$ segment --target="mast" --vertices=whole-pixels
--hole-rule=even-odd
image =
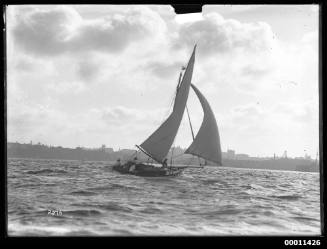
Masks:
[[[191,131],[193,140],[194,140],[194,134],[193,129],[190,118],[189,111],[187,105],[187,104],[185,105],[186,109],[188,118]],[[185,70],[185,67],[182,67],[181,70],[179,77],[178,83],[177,90],[178,91],[180,84],[181,79],[183,70]]]
[[[195,138],[193,129],[190,117],[189,111],[187,105],[187,103],[185,106],[186,108],[188,119],[191,131],[193,142]],[[183,70],[187,69],[183,66],[181,70],[178,83],[177,90],[178,91],[180,84],[181,79]],[[199,157],[197,156],[199,163],[200,167],[201,166],[201,162]],[[171,159],[171,163],[172,165],[172,161]]]
[[[191,131],[193,140],[194,142],[194,135],[193,128],[191,122],[189,113],[187,105],[186,106],[186,107],[188,118]]]
[[[187,105],[186,106],[186,107],[188,118],[191,131],[193,140],[193,143],[195,138],[193,128],[192,126],[190,117]],[[201,161],[199,157],[200,156],[197,156],[198,160],[200,166],[203,166],[201,165]]]
[[[148,155],[156,161],[162,163],[169,151],[173,143],[180,125],[183,115],[185,109],[186,103],[188,96],[192,78],[195,55],[196,45],[193,50],[192,54],[189,60],[183,76],[178,87],[175,98],[174,103],[173,110],[169,117],[162,123],[160,127],[149,136],[138,148],[142,148],[143,153],[146,151]]]
[[[175,93],[174,100],[174,102],[176,98],[179,90],[182,78],[183,72],[183,70],[187,69],[183,66],[182,67],[182,68],[180,72],[178,81]],[[174,141],[171,148],[171,157],[170,164],[173,165],[173,159],[174,145]],[[175,142],[175,137],[174,140]]]
[[[187,103],[185,107],[186,107],[186,108],[188,119],[191,131],[193,141],[193,143],[195,138],[193,129],[190,117],[189,111],[187,105]],[[182,67],[180,74],[178,86],[179,87],[182,74],[183,70],[185,70],[185,67]],[[199,164],[201,167],[201,162],[199,157],[197,156],[198,158]],[[178,88],[177,89],[178,91]]]

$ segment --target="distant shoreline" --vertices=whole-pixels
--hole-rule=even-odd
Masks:
[[[206,167],[213,167],[228,168],[247,169],[265,170],[284,171],[293,172],[293,171],[309,173],[319,173],[319,168],[314,168],[314,170],[309,170],[291,169],[271,168],[259,167],[255,167],[247,166],[249,167],[238,165],[224,164],[224,162],[222,166],[207,165]],[[112,163],[116,162],[113,160],[89,160],[69,159],[52,158],[48,158],[24,157],[7,157],[7,159],[11,159],[36,160],[51,160],[70,161],[74,161],[93,162]],[[243,161],[241,160],[234,160],[232,161],[236,161],[239,163]],[[196,164],[189,164],[189,166],[196,166]]]
[[[124,149],[116,151],[103,145],[99,148],[92,149],[79,147],[74,148],[64,148],[60,146],[49,146],[38,143],[39,144],[24,144],[7,142],[7,158],[21,158],[65,160],[90,161],[97,161],[110,162],[120,159],[124,161],[131,159],[136,155],[136,150]],[[319,164],[311,159],[297,158],[256,158],[250,157],[238,158],[230,157],[223,152],[222,155],[222,162],[225,167],[259,169],[283,170],[294,171],[315,172],[319,172]],[[169,152],[167,156],[169,160],[173,156],[173,164],[178,165],[199,165],[198,158],[188,154],[184,154],[184,150],[182,148],[176,147]],[[148,156],[142,153],[138,153],[137,156],[140,161],[152,163]],[[216,164],[207,161],[208,166]]]

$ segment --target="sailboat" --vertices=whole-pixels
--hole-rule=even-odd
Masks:
[[[209,161],[217,165],[222,165],[222,161],[220,140],[217,123],[213,112],[207,100],[197,87],[192,82],[193,69],[195,60],[196,44],[186,67],[181,71],[176,90],[173,108],[172,112],[166,120],[142,143],[136,146],[139,150],[161,166],[161,168],[152,164],[129,161],[123,164],[119,162],[112,166],[114,170],[124,174],[131,174],[139,176],[175,176],[180,174],[183,170],[190,166],[177,165],[173,165],[172,160],[170,165],[167,165],[167,156],[173,144],[179,128],[185,110],[186,108],[192,133],[193,141],[189,147],[183,153],[189,154],[205,160],[205,162]],[[200,102],[204,113],[203,120],[198,133],[194,136],[188,110],[186,106],[190,88],[192,88]]]

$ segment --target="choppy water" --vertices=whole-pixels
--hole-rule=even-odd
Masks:
[[[106,162],[84,162],[74,161],[19,159],[8,159],[8,235],[49,236],[72,236],[85,235],[89,236],[132,235],[293,235],[320,235],[320,216],[319,173],[312,173],[230,168],[223,167],[198,169],[194,168],[185,170],[181,176],[166,178],[144,178],[131,175],[122,175],[111,170]],[[48,215],[48,210],[61,210],[62,216]]]

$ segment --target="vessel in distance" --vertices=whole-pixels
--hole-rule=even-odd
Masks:
[[[119,159],[112,168],[120,173],[131,174],[141,176],[175,176],[180,174],[187,166],[178,166],[173,164],[172,157],[168,166],[167,154],[169,153],[179,128],[185,109],[186,109],[189,119],[193,140],[192,144],[186,149],[185,154],[191,154],[198,157],[200,166],[202,166],[201,159],[205,160],[205,165],[207,160],[212,162],[218,165],[222,165],[222,161],[220,140],[217,123],[213,112],[208,102],[204,96],[195,85],[191,83],[195,58],[196,45],[195,45],[187,66],[182,68],[176,90],[174,102],[173,110],[169,117],[162,123],[160,127],[156,130],[140,145],[135,145],[139,150],[148,156],[148,163],[142,163],[138,162],[137,157],[122,164]],[[186,104],[188,99],[189,91],[191,87],[197,95],[202,107],[204,115],[201,126],[196,136],[194,136],[192,125],[190,121],[189,112]],[[156,167],[153,163],[153,161],[162,165],[162,167]],[[184,75],[182,73],[185,68]],[[151,158],[151,163],[149,162]]]

